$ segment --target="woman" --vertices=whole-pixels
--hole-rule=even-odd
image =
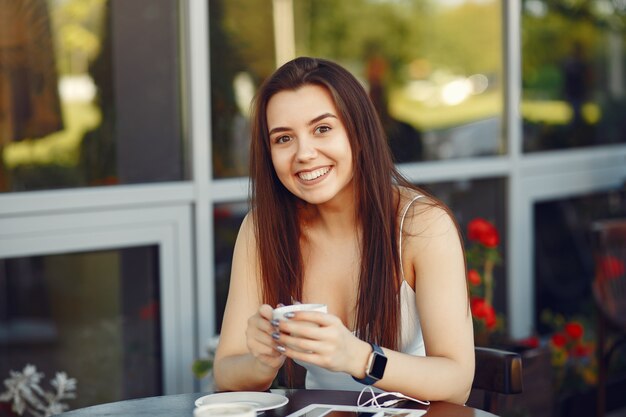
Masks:
[[[457,226],[446,207],[403,179],[394,167],[378,116],[364,89],[348,71],[327,60],[300,57],[279,68],[261,87],[254,102],[251,160],[252,210],[243,221],[235,247],[229,293],[214,367],[215,381],[220,390],[266,390],[288,357],[307,368],[306,388],[345,389],[359,390],[369,384],[386,391],[395,391],[424,400],[443,400],[463,404],[469,395],[474,369],[473,333],[465,276],[464,257]],[[272,322],[272,306],[293,301],[327,304],[329,313],[298,312],[289,321]]]

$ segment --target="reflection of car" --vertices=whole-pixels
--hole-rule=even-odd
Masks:
[[[424,155],[425,159],[430,160],[457,158],[485,155],[496,155],[502,153],[501,144],[501,119],[497,117],[489,118],[448,128],[426,131],[423,135]]]

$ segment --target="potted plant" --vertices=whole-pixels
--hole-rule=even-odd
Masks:
[[[192,372],[197,379],[204,382],[203,391],[209,392],[214,390],[213,367],[215,353],[219,340],[219,335],[218,335],[211,338],[207,341],[205,355],[195,360],[192,365]]]
[[[520,340],[512,340],[505,335],[505,318],[494,309],[495,274],[494,269],[503,262],[500,252],[500,235],[496,227],[492,222],[480,217],[471,220],[467,226],[467,235],[468,243],[466,253],[468,286],[470,294],[470,305],[473,321],[475,342],[477,346],[493,347],[519,353],[523,363],[524,393],[507,397],[501,397],[499,407],[502,416],[532,415],[536,417],[550,417],[553,402],[552,379],[550,364],[550,353],[547,347],[542,346],[539,338],[534,336]]]

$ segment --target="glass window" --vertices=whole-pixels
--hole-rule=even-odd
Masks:
[[[626,74],[624,70],[626,61],[625,44],[626,2],[602,0],[589,2],[562,0],[551,1],[539,0],[524,0],[522,15],[522,67],[523,99],[521,108],[524,134],[523,147],[525,152],[572,148],[626,142],[626,121],[623,116],[626,111]]]
[[[162,378],[160,297],[157,247],[138,247],[129,249],[5,259],[0,260],[0,378],[8,377],[10,370],[22,370],[27,363],[34,365],[47,376],[43,386],[58,372],[66,372],[68,376],[77,379],[77,398],[68,402],[71,408],[76,408],[124,399],[162,395]]]
[[[140,0],[131,2],[116,0],[22,0],[0,2],[0,192],[17,191],[180,180],[184,178],[183,147],[181,135],[178,2],[166,0]]]
[[[248,210],[248,204],[245,202],[237,202],[217,205],[214,210],[214,226],[215,264],[215,303],[216,331],[219,335],[221,327],[229,287],[232,261],[235,242],[242,222]]]
[[[547,310],[569,317],[582,316],[590,318],[594,316],[594,309],[591,284],[595,273],[592,245],[591,225],[594,221],[613,218],[626,217],[626,188],[597,192],[580,196],[537,203],[534,207],[534,233],[535,239],[534,252],[535,298],[536,307],[535,314],[535,325],[541,334],[551,330],[542,319],[542,313]]]
[[[468,0],[414,0],[396,1],[348,0],[210,0],[211,47],[212,131],[214,178],[247,175],[249,133],[248,118],[249,103],[258,85],[281,63],[296,56],[307,55],[331,59],[344,65],[363,81],[381,116],[397,163],[502,154],[506,151],[502,137],[502,47],[501,2],[497,0],[472,1]]]

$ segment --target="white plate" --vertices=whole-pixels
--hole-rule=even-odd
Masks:
[[[196,399],[195,404],[196,407],[208,404],[231,403],[235,403],[251,405],[257,412],[267,410],[278,408],[288,403],[288,398],[282,395],[264,392],[256,392],[226,392],[207,395]]]

